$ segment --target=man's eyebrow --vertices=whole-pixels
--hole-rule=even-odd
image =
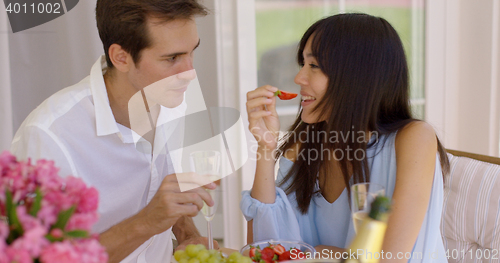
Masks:
[[[177,52],[175,53],[167,54],[160,56],[163,57],[172,57],[186,54],[189,52]],[[193,51],[199,47],[201,40],[199,39],[198,43],[196,45],[193,49],[192,51]]]

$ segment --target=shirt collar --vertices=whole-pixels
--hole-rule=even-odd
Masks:
[[[108,135],[120,132],[110,106],[105,84],[103,76],[107,69],[105,56],[103,55],[98,59],[92,67],[90,75],[91,92],[93,97],[94,104],[95,110],[96,122],[97,136],[103,136]]]

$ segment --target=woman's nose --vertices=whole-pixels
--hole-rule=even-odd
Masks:
[[[307,83],[307,77],[304,71],[304,67],[302,67],[296,75],[294,79],[294,82],[299,85],[302,86],[306,85]]]

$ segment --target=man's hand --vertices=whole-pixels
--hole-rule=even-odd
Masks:
[[[206,176],[200,176],[194,173],[186,173],[178,175],[172,174],[165,177],[156,194],[146,207],[142,209],[139,213],[123,221],[112,227],[100,235],[100,243],[105,246],[109,256],[109,263],[119,262],[131,253],[146,241],[154,235],[161,233],[167,230],[175,224],[180,217],[187,216],[192,217],[197,215],[198,211],[203,207],[203,202],[206,202],[211,207],[214,203],[210,195],[204,188],[211,189],[215,189],[217,185],[205,180]],[[181,192],[180,184],[183,184],[184,189],[189,188],[189,191]]]
[[[208,239],[207,237],[203,237],[199,236],[201,237],[196,237],[189,239],[186,240],[179,244],[175,250],[175,251],[180,250],[185,250],[186,246],[190,244],[203,244],[208,250]],[[218,242],[215,240],[213,241],[214,247],[214,249],[218,250],[219,248]]]
[[[152,236],[164,232],[175,224],[180,217],[184,216],[195,217],[203,206],[204,201],[210,206],[214,206],[214,202],[208,192],[200,186],[204,184],[204,188],[215,189],[216,185],[213,183],[205,181],[203,177],[193,173],[185,173],[177,175],[172,174],[165,177],[157,192],[149,204],[136,215],[144,219],[145,229]],[[181,192],[182,186],[192,188],[190,191]]]

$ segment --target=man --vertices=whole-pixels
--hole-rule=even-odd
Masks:
[[[172,157],[167,153],[155,155],[152,151],[138,151],[133,139],[127,104],[132,96],[152,83],[193,69],[193,54],[200,42],[193,17],[206,15],[206,9],[195,0],[97,0],[96,19],[100,37],[106,54],[95,63],[89,76],[77,84],[57,92],[45,101],[27,117],[14,137],[11,151],[20,158],[44,158],[55,161],[61,176],[73,175],[82,179],[99,190],[100,196],[99,210],[101,218],[94,228],[100,234],[100,242],[106,247],[110,262],[169,262],[172,252],[171,232],[173,232],[182,247],[189,243],[206,243],[206,239],[200,236],[190,217],[197,215],[204,201],[211,206],[214,202],[202,186],[182,193],[172,165]],[[150,109],[154,120],[165,114],[166,108],[158,106]],[[179,99],[172,107],[180,106],[183,95],[175,90],[165,94]],[[155,144],[154,136],[144,136],[150,149],[163,146]],[[204,187],[212,189],[216,186],[211,183]]]

